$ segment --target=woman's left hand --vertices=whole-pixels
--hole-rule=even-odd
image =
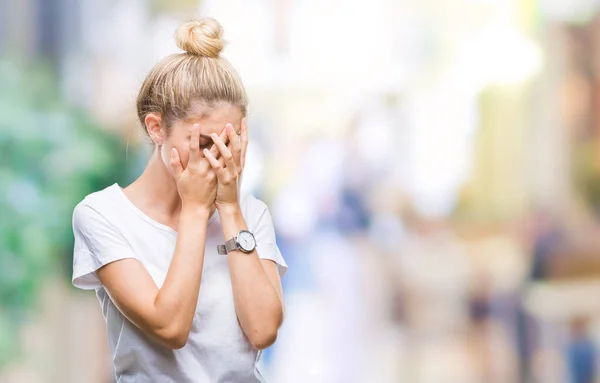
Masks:
[[[239,186],[241,179],[241,175],[245,161],[245,154],[247,143],[247,129],[243,120],[240,137],[236,134],[231,124],[227,124],[226,128],[226,132],[229,139],[229,148],[220,137],[213,133],[211,136],[220,153],[221,161],[214,156],[208,149],[204,149],[204,154],[216,173],[218,180],[217,193],[215,203],[217,208],[220,209],[225,206],[235,206],[239,204]]]
[[[240,133],[239,138],[241,146],[241,150],[239,160],[239,164],[240,174],[241,176],[241,170],[243,170],[245,166],[245,161],[246,153],[248,145],[248,133],[246,121],[246,120],[245,116],[241,121]]]
[[[240,188],[242,183],[242,179],[243,171],[245,167],[245,162],[246,154],[248,143],[248,135],[246,122],[246,118],[242,118],[241,123],[240,132],[237,140],[229,140],[229,147],[235,149],[237,145],[241,145],[240,151],[233,150],[234,160],[237,166],[238,172],[238,192],[240,192]]]

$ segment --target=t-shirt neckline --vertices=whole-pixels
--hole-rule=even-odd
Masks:
[[[150,224],[158,228],[168,232],[176,236],[178,232],[172,228],[153,219],[146,214],[137,207],[129,198],[125,193],[122,187],[118,183],[112,184],[112,186],[130,208],[139,216],[144,220]],[[208,224],[209,225],[214,222],[218,215],[216,208],[212,215],[209,217]]]

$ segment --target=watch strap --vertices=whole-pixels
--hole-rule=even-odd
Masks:
[[[226,255],[230,252],[239,248],[239,246],[237,240],[237,236],[232,238],[225,242],[225,244],[219,245],[217,246],[218,254],[222,255]]]

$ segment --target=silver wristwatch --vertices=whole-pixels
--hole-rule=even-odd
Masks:
[[[236,236],[230,239],[223,244],[217,246],[218,254],[222,255],[226,255],[230,252],[235,250],[239,250],[245,253],[251,253],[256,247],[256,241],[254,235],[250,232],[246,230],[241,230]]]

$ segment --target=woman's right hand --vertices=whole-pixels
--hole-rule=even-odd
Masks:
[[[95,272],[115,304],[126,317],[146,334],[164,346],[174,349],[182,348],[186,344],[194,318],[202,274],[209,214],[216,197],[217,179],[210,165],[200,152],[199,143],[199,128],[196,124],[191,131],[189,161],[184,169],[177,149],[172,149],[170,162],[175,176],[178,192],[185,207],[179,219],[177,241],[164,282],[159,287],[126,243],[117,242],[113,248],[104,243],[104,251],[109,252],[119,251],[124,258],[104,265]]]
[[[188,163],[184,170],[179,154],[176,148],[172,149],[170,158],[179,194],[184,206],[192,206],[204,208],[210,210],[215,202],[217,187],[217,178],[215,173],[210,164],[203,155],[200,149],[200,140],[199,125],[195,124],[191,130],[191,136],[189,144],[189,158]],[[213,145],[211,152],[218,155],[218,149]]]

